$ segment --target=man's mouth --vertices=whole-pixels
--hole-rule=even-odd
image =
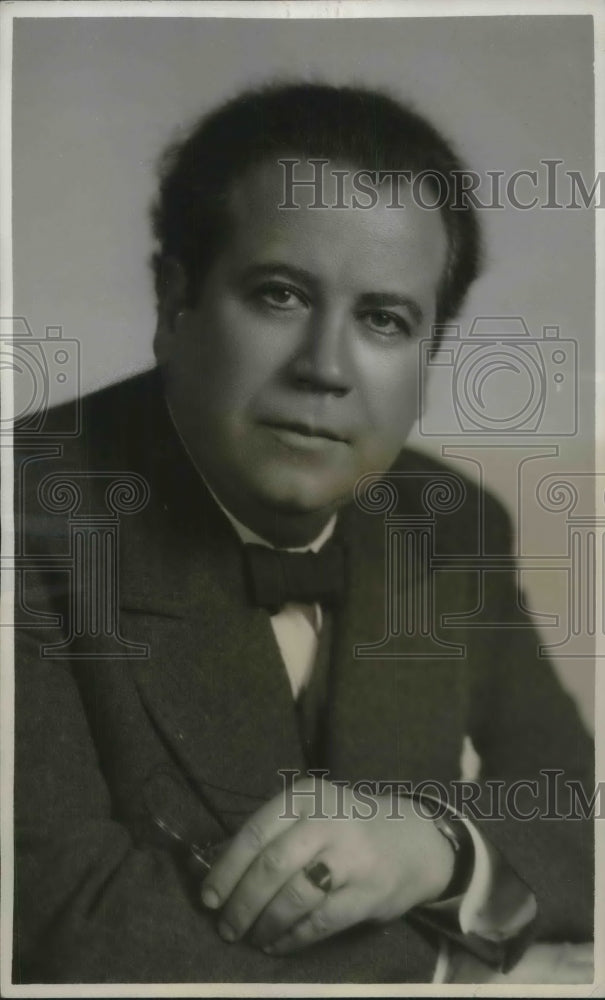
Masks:
[[[328,427],[293,421],[269,420],[271,421],[262,421],[264,425],[274,432],[279,439],[295,445],[308,446],[330,443],[348,443],[346,436]]]

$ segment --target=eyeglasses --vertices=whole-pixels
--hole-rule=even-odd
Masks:
[[[195,819],[195,809],[191,805],[188,789],[177,780],[172,772],[160,768],[153,773],[146,783],[143,792],[143,801],[148,819],[161,834],[161,846],[180,857],[190,872],[199,876],[207,873],[228,844],[230,840],[198,842],[198,826]]]
[[[152,820],[165,836],[171,840],[173,849],[176,847],[183,856],[188,866],[194,874],[203,874],[207,873],[226,848],[229,842],[228,840],[217,843],[198,844],[190,841],[186,836],[184,831],[168,824],[161,816],[151,814]]]

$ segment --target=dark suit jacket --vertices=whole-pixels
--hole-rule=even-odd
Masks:
[[[413,919],[355,929],[291,957],[271,958],[244,944],[224,944],[197,898],[197,885],[150,816],[170,815],[199,842],[222,840],[281,785],[278,768],[305,768],[295,708],[267,613],[249,605],[242,576],[240,543],[187,458],[169,421],[156,372],[104,390],[84,400],[81,434],[45,451],[40,440],[17,439],[19,580],[16,667],[16,883],[14,980],[24,982],[122,981],[397,982],[430,980],[435,960],[434,941]],[[450,781],[458,776],[463,736],[468,733],[482,759],[484,776],[510,780],[536,777],[540,768],[563,768],[567,777],[591,780],[592,752],[571,699],[563,692],[549,665],[537,656],[537,636],[517,608],[511,572],[487,573],[484,603],[513,628],[441,628],[440,612],[471,612],[479,597],[477,569],[460,566],[436,573],[435,623],[442,641],[467,645],[464,657],[428,655],[425,639],[403,634],[372,656],[353,656],[354,647],[380,641],[385,631],[385,518],[351,506],[341,513],[337,530],[349,547],[349,577],[344,605],[335,617],[323,763],[333,778]],[[77,659],[39,653],[78,625],[70,608],[70,532],[78,517],[89,520],[107,511],[107,473],[135,473],[147,482],[151,496],[141,511],[120,519],[119,594],[121,640],[148,645],[148,657],[116,657],[115,635],[97,635],[94,656]],[[548,939],[582,940],[592,937],[591,824],[575,821],[517,821],[510,817],[479,824],[537,895],[540,909],[539,934]],[[508,552],[508,523],[498,504],[466,483],[458,509],[436,517],[436,554],[457,556],[477,552],[480,523],[485,520],[488,552]],[[398,483],[402,513],[425,513],[420,488],[444,469],[423,456],[405,451],[399,467],[410,475]],[[49,513],[49,476],[64,473],[80,486],[82,499],[66,518],[57,486]],[[73,406],[52,413],[45,432],[59,432],[73,420]],[[407,573],[400,605],[406,608],[421,584]],[[77,635],[68,652],[91,652]],[[519,796],[520,809],[536,804]]]

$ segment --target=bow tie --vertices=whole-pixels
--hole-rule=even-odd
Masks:
[[[344,590],[345,566],[344,547],[331,541],[317,553],[295,553],[254,544],[244,544],[245,569],[252,603],[276,615],[288,601],[311,604],[316,602],[328,606],[337,603]]]

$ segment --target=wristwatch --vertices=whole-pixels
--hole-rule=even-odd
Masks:
[[[471,836],[463,819],[454,812],[444,812],[433,817],[432,821],[441,834],[448,840],[454,852],[454,867],[451,879],[442,893],[435,902],[442,901],[463,894],[468,887],[472,875],[474,864],[474,848]]]

